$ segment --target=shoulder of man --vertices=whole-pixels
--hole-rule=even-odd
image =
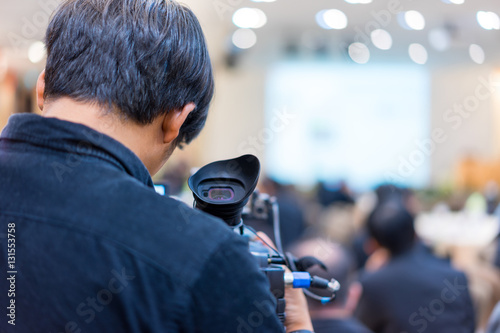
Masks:
[[[113,246],[117,253],[130,256],[149,264],[179,280],[187,284],[194,282],[197,277],[192,273],[200,269],[223,242],[239,241],[239,237],[221,220],[196,210],[177,200],[157,194],[154,189],[127,175],[110,168],[106,169],[102,168],[100,174],[90,177],[84,182],[66,185],[72,188],[77,188],[70,200],[66,200],[61,209],[52,209],[50,224],[58,224],[76,233],[84,233],[103,243]],[[58,212],[63,209],[66,213]]]
[[[229,239],[225,243],[220,243],[219,248],[215,251],[203,267],[197,280],[190,290],[192,297],[191,309],[190,313],[194,317],[189,321],[195,325],[194,332],[210,331],[226,333],[239,332],[283,332],[283,327],[276,314],[276,302],[270,291],[270,286],[265,276],[259,269],[255,260],[250,253],[247,244],[238,237]]]
[[[140,238],[146,238],[153,244],[157,244],[164,253],[148,252],[160,266],[169,268],[168,274],[173,273],[170,265],[175,265],[175,273],[182,282],[186,291],[190,293],[190,310],[187,315],[191,317],[185,321],[187,331],[203,331],[232,332],[250,330],[273,332],[282,332],[282,326],[275,313],[276,303],[270,291],[268,282],[264,274],[260,271],[256,262],[249,251],[247,242],[233,231],[221,220],[189,207],[184,203],[171,198],[149,193],[142,193],[138,191],[136,200],[146,200],[145,205],[151,205],[143,216],[144,220],[144,227],[153,229]]]

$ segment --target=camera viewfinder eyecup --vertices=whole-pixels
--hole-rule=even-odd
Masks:
[[[260,172],[260,164],[258,158],[252,155],[244,155],[234,159],[213,162],[201,168],[189,178],[188,185],[192,192],[195,200],[195,207],[207,213],[222,219],[231,227],[237,227],[241,222],[241,217],[243,209],[256,187]]]

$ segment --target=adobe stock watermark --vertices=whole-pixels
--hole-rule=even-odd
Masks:
[[[467,288],[467,284],[459,284],[457,280],[459,278],[456,278],[452,284],[447,278],[444,282],[445,287],[443,288],[439,297],[429,302],[428,306],[422,306],[416,311],[409,316],[409,322],[411,326],[416,328],[419,333],[423,333],[428,327],[430,323],[436,321],[437,317],[444,313],[446,306],[456,301]],[[401,333],[407,333],[406,331]]]
[[[225,15],[228,13],[232,14],[244,1],[242,0],[212,0],[212,3],[215,10],[217,14],[221,20],[224,19]]]
[[[292,120],[296,119],[297,115],[295,114],[289,113],[286,107],[285,107],[280,110],[276,108],[273,112],[273,115],[266,127],[262,129],[255,135],[248,136],[245,140],[238,145],[237,150],[238,154],[250,154],[257,155],[258,152],[264,150],[266,144],[268,144],[274,140],[276,134],[283,132],[286,128],[290,124]]]
[[[21,55],[21,52],[27,49],[31,45],[32,41],[38,39],[44,33],[49,21],[51,15],[59,5],[61,1],[53,0],[37,0],[37,5],[41,9],[30,17],[22,17],[21,35],[15,33],[11,31],[7,35],[8,39],[15,51],[16,55]]]
[[[256,310],[251,312],[246,318],[242,318],[240,315],[237,319],[238,325],[236,333],[249,333],[260,332],[259,328],[264,324],[265,318],[269,318],[275,315],[273,302],[269,300],[265,300],[261,302],[254,300],[253,304]]]
[[[330,236],[326,237],[328,238],[323,238],[317,239],[316,246],[315,245],[313,256],[321,261],[327,261],[330,257],[334,251],[333,247],[339,246],[333,241],[332,241]]]
[[[433,155],[437,146],[446,142],[449,137],[444,129],[440,127],[436,127],[431,130],[431,137],[421,140],[416,140],[415,143],[416,148],[411,151],[407,156],[398,155],[399,162],[396,171],[385,172],[385,179],[390,183],[397,182],[401,182],[405,179],[412,176],[425,162],[427,158]],[[478,77],[478,83],[474,89],[474,93],[464,98],[461,102],[455,103],[452,107],[447,109],[443,114],[443,121],[450,126],[453,131],[458,130],[462,125],[466,119],[473,115],[483,101],[489,99],[496,90],[484,77]]]
[[[355,32],[354,42],[358,42],[367,45],[371,44],[371,40],[370,36],[372,31],[383,28],[387,27],[392,21],[394,16],[395,16],[404,9],[400,0],[390,0],[387,4],[386,9],[382,9],[378,11],[372,10],[370,14],[373,20],[366,22],[363,30],[357,26],[353,28]]]
[[[81,132],[86,139],[81,141],[75,146],[68,145],[65,149],[67,153],[64,163],[54,161],[51,164],[54,174],[60,183],[64,182],[64,177],[68,174],[72,174],[77,167],[82,163],[85,156],[90,154],[94,146],[98,146],[104,139],[105,135],[103,132],[112,132],[117,124],[111,119],[107,119],[100,122],[99,128],[95,130],[85,128]]]
[[[96,312],[99,313],[103,311],[105,307],[111,303],[116,295],[120,294],[129,285],[129,281],[135,280],[135,275],[128,275],[124,267],[120,271],[113,269],[111,271],[112,277],[108,282],[106,287],[98,291],[95,296],[88,297],[79,304],[78,305],[75,310],[76,314],[87,324],[89,324],[95,320],[96,316]],[[65,324],[64,332],[81,333],[82,330],[76,321],[70,321]]]
[[[367,46],[371,44],[371,33],[375,30],[385,28],[392,23],[393,19],[396,15],[404,10],[403,4],[401,0],[390,0],[387,4],[386,8],[378,11],[373,10],[369,13],[372,19],[364,24],[363,29],[356,25],[353,29],[355,33],[353,40],[353,42],[357,43],[361,43]],[[338,45],[342,49],[347,49],[348,44],[343,42]],[[412,2],[412,0],[407,0],[404,2]]]
[[[18,34],[11,31],[7,35],[8,40],[13,47],[14,51],[17,56],[23,56],[21,52],[26,50],[34,40],[38,40],[45,32],[52,14],[59,6],[63,0],[37,0],[37,4],[40,9],[30,17],[25,16],[21,19],[22,23],[21,30],[21,35]],[[91,1],[87,2],[97,11],[101,12],[101,8],[98,8],[98,4]]]
[[[184,228],[188,228],[190,226],[192,217],[199,216],[195,209],[181,202],[178,206],[179,211],[182,217],[182,222],[178,222],[176,227],[177,231],[181,232]]]

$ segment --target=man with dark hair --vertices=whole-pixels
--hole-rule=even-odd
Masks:
[[[475,331],[474,313],[465,275],[451,267],[449,263],[433,256],[416,240],[413,217],[406,209],[400,200],[388,200],[376,208],[368,218],[367,225],[370,235],[379,248],[389,252],[389,260],[377,270],[366,274],[361,280],[363,292],[356,311],[357,317],[367,326],[375,332],[394,333],[408,332],[451,333],[471,333]]]
[[[283,332],[267,282],[250,255],[246,243],[221,221],[194,210],[175,200],[155,194],[151,176],[158,171],[178,145],[189,143],[203,128],[214,88],[211,64],[200,25],[191,10],[172,0],[66,0],[52,17],[46,34],[47,64],[37,83],[37,97],[43,116],[25,114],[12,116],[0,139],[0,233],[7,236],[1,240],[0,263],[8,277],[0,279],[1,307],[7,310],[7,320],[0,320],[0,331],[37,332]],[[312,329],[301,291],[287,291],[287,332]]]
[[[413,224],[413,218],[409,212],[404,208],[400,202],[394,200],[383,204],[372,212],[367,221],[367,228],[370,236],[377,242],[380,247],[384,248],[394,255],[398,255],[413,247],[415,240],[415,232]]]
[[[372,332],[353,317],[353,313],[361,294],[361,285],[354,281],[354,262],[352,256],[343,248],[340,245],[321,238],[314,238],[300,242],[294,246],[293,253],[299,257],[312,256],[321,260],[329,270],[325,271],[316,266],[310,270],[311,274],[319,276],[329,280],[333,278],[337,280],[341,285],[341,289],[337,292],[336,297],[332,302],[325,304],[320,303],[319,301],[308,298],[309,311],[313,322],[315,333],[370,333]],[[317,294],[324,297],[330,296],[325,291],[310,289]]]

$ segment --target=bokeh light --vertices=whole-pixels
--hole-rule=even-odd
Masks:
[[[488,30],[499,30],[500,28],[500,19],[498,15],[496,13],[492,12],[478,11],[476,16],[479,24],[483,29]]]
[[[348,49],[348,53],[351,59],[355,62],[359,64],[365,64],[369,61],[370,57],[370,52],[368,48],[365,44],[361,43],[351,43]]]
[[[485,60],[485,55],[484,51],[481,46],[480,46],[476,44],[471,44],[469,48],[469,54],[471,58],[475,63],[479,64],[483,64]]]
[[[372,3],[372,0],[343,0],[346,2],[352,4],[367,4]]]
[[[377,29],[371,32],[371,40],[374,46],[382,50],[389,50],[392,46],[392,38],[390,34],[385,30],[381,29]]]
[[[331,9],[327,10],[322,10],[316,14],[316,20],[319,26],[325,29],[336,29],[338,30],[346,28],[348,23],[348,19],[346,15],[342,11],[335,9]]]
[[[437,50],[438,51],[444,51],[450,48],[451,40],[451,38],[449,32],[444,28],[435,28],[430,31],[428,36],[429,42],[433,48]]]
[[[45,54],[45,46],[43,42],[39,41],[32,43],[29,48],[28,53],[28,59],[33,63],[37,63],[41,61],[44,58]]]
[[[233,44],[237,47],[241,49],[248,49],[252,47],[256,44],[257,40],[257,37],[254,31],[250,29],[238,29],[233,33],[232,40]]]
[[[428,54],[426,49],[423,45],[416,43],[414,43],[409,46],[409,53],[410,57],[415,63],[420,64],[422,65],[426,63],[428,59]]]
[[[425,19],[423,15],[419,12],[414,10],[411,10],[404,13],[404,19],[407,25],[410,29],[417,30],[423,30],[425,27]]]
[[[267,17],[263,11],[259,9],[255,8],[239,8],[233,15],[232,21],[237,27],[244,28],[259,28],[263,26],[267,23]]]

